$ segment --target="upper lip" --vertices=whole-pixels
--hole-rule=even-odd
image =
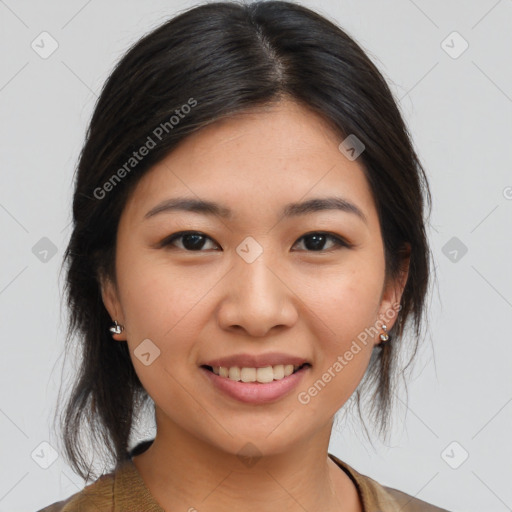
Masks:
[[[280,365],[289,365],[300,366],[308,362],[305,358],[289,354],[273,352],[275,353],[271,353],[258,355],[244,354],[237,354],[225,357],[210,360],[201,364],[201,366],[221,367],[234,367],[259,368]]]

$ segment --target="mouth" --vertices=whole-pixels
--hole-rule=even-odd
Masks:
[[[291,375],[311,367],[310,363],[304,363],[300,365],[280,365],[261,367],[257,368],[253,367],[229,367],[202,365],[200,366],[220,377],[234,381],[265,384],[274,381],[282,380]]]

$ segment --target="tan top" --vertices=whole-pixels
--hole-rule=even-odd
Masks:
[[[62,501],[50,505],[37,512],[167,512],[156,501],[145,484],[131,458],[121,464],[117,470],[102,476],[79,492]],[[448,512],[447,510],[434,506],[395,489],[383,486],[371,478],[361,474],[332,454],[327,454],[351,479],[357,488],[363,507],[363,512]]]

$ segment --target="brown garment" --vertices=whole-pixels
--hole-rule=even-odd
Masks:
[[[155,500],[146,486],[131,459],[123,463],[117,470],[102,476],[79,492],[62,501],[57,502],[38,511],[43,512],[165,512]],[[363,512],[448,512],[448,511],[413,497],[398,490],[383,486],[371,478],[361,474],[332,454],[327,455],[349,476],[356,486],[363,505]],[[189,510],[194,510],[192,505]]]

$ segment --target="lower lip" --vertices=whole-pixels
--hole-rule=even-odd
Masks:
[[[233,398],[245,403],[256,404],[263,404],[276,401],[285,396],[299,385],[304,375],[311,367],[307,366],[284,378],[267,383],[249,382],[235,381],[228,378],[222,377],[201,366],[200,369],[217,389],[223,392]]]

